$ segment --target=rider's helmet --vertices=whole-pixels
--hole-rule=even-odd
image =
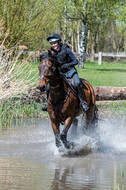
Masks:
[[[55,33],[51,34],[47,39],[48,42],[49,40],[49,43],[57,41],[62,41],[62,40],[59,34]]]

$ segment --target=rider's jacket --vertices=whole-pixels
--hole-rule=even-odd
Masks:
[[[69,64],[69,68],[66,70],[64,70],[64,73],[66,73],[71,76],[76,70],[74,66],[78,64],[78,61],[74,54],[72,52],[67,44],[60,44],[60,51],[56,52],[58,51],[55,51],[51,46],[51,51],[54,56],[56,56],[59,66],[60,67],[64,64]]]

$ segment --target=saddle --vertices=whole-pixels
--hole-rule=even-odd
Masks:
[[[69,76],[64,75],[63,78],[64,79],[64,83],[68,86],[69,84],[69,86],[73,91],[76,96],[78,96],[77,88],[75,87],[73,78],[67,77]],[[88,89],[84,84],[82,81],[82,80],[87,81],[84,79],[80,78],[80,81],[83,88],[88,90]]]

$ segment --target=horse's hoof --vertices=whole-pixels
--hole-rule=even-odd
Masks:
[[[65,148],[69,149],[73,149],[75,146],[76,145],[72,142],[68,142],[68,140],[65,144]]]
[[[73,149],[75,147],[75,143],[71,142],[70,143],[70,149]]]
[[[64,148],[65,147],[62,146],[58,147],[58,149],[59,153],[63,153],[64,152]]]

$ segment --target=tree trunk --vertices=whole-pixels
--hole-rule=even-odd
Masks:
[[[59,26],[60,34],[61,38],[63,34],[62,24],[61,23],[61,19],[59,19]]]
[[[115,87],[107,86],[109,87],[105,86],[107,87],[94,87],[95,95],[96,95],[96,99],[97,101],[100,100],[126,100],[126,87]]]
[[[67,20],[65,15],[64,19],[64,42],[68,41],[67,40]],[[66,4],[65,6],[65,13],[66,15]]]
[[[77,51],[78,55],[80,52],[80,40],[79,29],[79,25],[78,23],[77,30]]]
[[[72,38],[74,38],[72,33],[71,41],[72,47],[72,51],[74,51],[74,39]]]
[[[95,53],[94,48],[95,44],[94,40],[92,40],[91,49],[91,53],[94,54]],[[94,57],[91,57],[91,62],[94,62]]]
[[[80,46],[80,50],[79,63],[78,67],[80,68],[84,68],[85,54],[85,29],[86,25],[84,20],[82,20],[82,24],[81,35]]]

